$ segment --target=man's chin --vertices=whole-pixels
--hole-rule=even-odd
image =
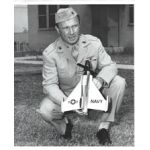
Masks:
[[[68,44],[73,45],[77,43],[79,41],[74,41],[76,42],[68,42]]]

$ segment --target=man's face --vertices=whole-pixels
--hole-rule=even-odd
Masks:
[[[63,41],[71,45],[75,44],[77,43],[79,39],[80,29],[79,21],[78,17],[75,17],[71,19],[60,23],[58,24],[58,28],[57,30],[59,33]]]

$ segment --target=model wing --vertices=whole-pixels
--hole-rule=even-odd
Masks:
[[[90,76],[89,85],[89,90],[88,105],[88,109],[92,109],[104,111],[106,112],[108,109],[108,96],[106,100],[104,98],[93,82],[92,80],[92,76]]]
[[[74,110],[80,109],[81,94],[81,81],[80,81],[72,92],[67,99],[62,101],[61,106],[61,110],[62,112]]]

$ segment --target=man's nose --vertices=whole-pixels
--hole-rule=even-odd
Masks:
[[[70,28],[70,34],[73,34],[74,32],[73,28]]]

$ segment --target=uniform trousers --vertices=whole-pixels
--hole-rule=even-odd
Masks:
[[[110,111],[111,112],[104,112],[101,117],[102,118],[97,118],[102,122],[106,122],[106,121],[110,122],[114,122],[115,120],[115,116],[119,109],[122,102],[125,90],[126,83],[124,78],[123,78],[118,75],[114,77],[114,78],[111,82],[109,87],[107,87],[103,88],[102,92],[104,96],[108,96],[112,101],[112,107]],[[49,123],[53,125],[59,133],[63,135],[65,132],[66,127],[67,119],[64,114],[64,113],[61,112],[61,106],[55,103],[47,97],[45,97],[42,101],[38,110],[38,111],[41,115],[44,120]]]

